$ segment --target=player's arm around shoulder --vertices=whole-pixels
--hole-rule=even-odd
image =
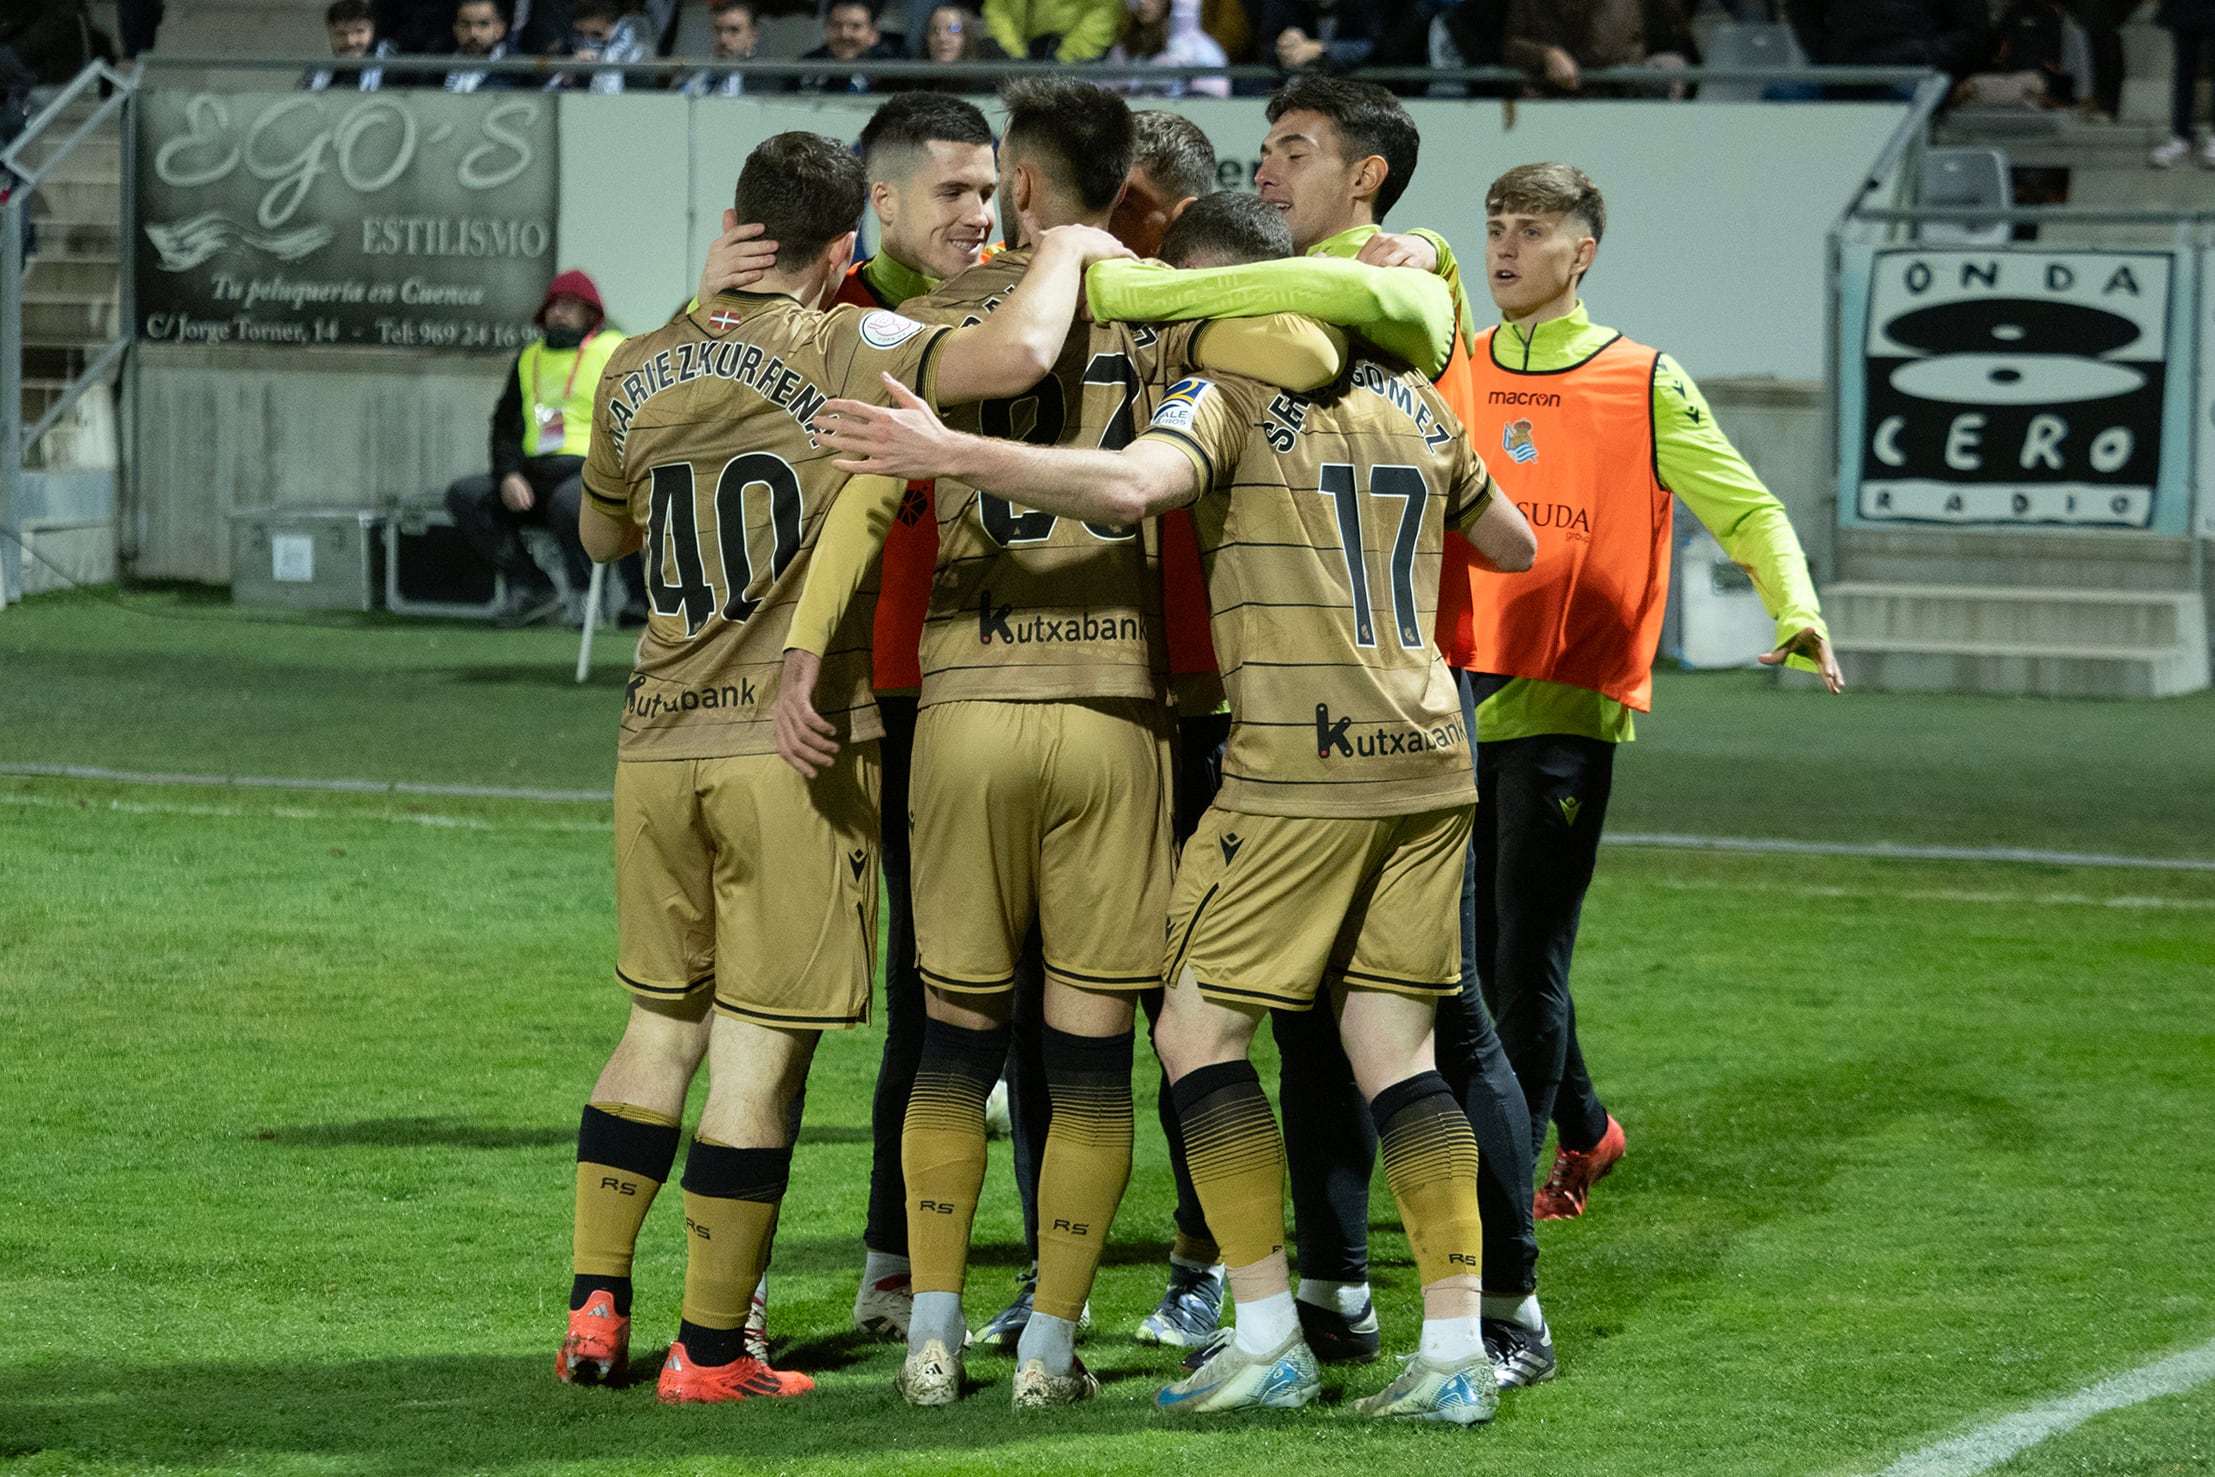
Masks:
[[[1842,691],[1843,684],[1802,547],[1785,508],[1721,430],[1701,389],[1671,356],[1657,355],[1651,398],[1656,465],[1663,487],[1682,500],[1750,579],[1775,623],[1776,645],[1759,659],[1766,665],[1784,664],[1820,674],[1830,692]]]
[[[1073,225],[1046,230],[1020,285],[981,322],[958,328],[947,336],[938,359],[935,402],[941,405],[1018,396],[1051,371],[1069,334],[1081,294],[1084,270],[1091,262],[1132,255],[1112,235],[1091,227]]]
[[[947,428],[928,404],[888,377],[889,408],[854,400],[834,400],[825,406],[815,434],[842,455],[835,464],[841,471],[907,480],[950,477],[1041,511],[1085,520],[1129,524],[1190,501],[1201,487],[1188,458],[1176,449],[1141,440],[1119,451],[1042,447],[966,434]]]

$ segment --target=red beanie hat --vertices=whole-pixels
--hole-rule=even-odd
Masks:
[[[591,310],[591,320],[586,332],[597,331],[605,321],[604,306],[597,288],[592,279],[582,270],[570,269],[555,276],[550,284],[533,322],[539,326],[544,326],[546,312],[556,298],[566,296],[575,298],[585,303]]]

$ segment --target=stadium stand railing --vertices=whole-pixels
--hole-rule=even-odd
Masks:
[[[43,441],[95,386],[113,386],[132,337],[126,253],[129,236],[128,116],[138,76],[96,61],[52,95],[0,155],[0,312],[0,535],[0,610],[20,593],[31,521],[24,516],[22,492],[26,464]]]

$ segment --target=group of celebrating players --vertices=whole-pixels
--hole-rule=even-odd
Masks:
[[[902,94],[871,118],[858,150],[815,133],[778,134],[749,155],[694,309],[617,352],[597,393],[580,531],[595,559],[643,549],[652,612],[626,692],[615,791],[620,978],[633,1009],[579,1127],[573,1287],[559,1377],[619,1381],[628,1367],[632,1253],[648,1206],[674,1168],[687,1089],[704,1059],[710,1082],[682,1177],[688,1252],[681,1324],[658,1381],[672,1403],[801,1394],[813,1381],[770,1365],[760,1297],[818,1034],[868,1019],[876,967],[880,863],[889,900],[885,1047],[857,1328],[907,1342],[896,1388],[915,1406],[959,1400],[972,1340],[961,1294],[986,1159],[986,1099],[1005,1071],[1017,1082],[1017,1124],[1044,1148],[1018,1167],[1035,1224],[1035,1280],[977,1341],[1015,1344],[1014,1407],[1068,1405],[1100,1391],[1074,1347],[1132,1161],[1134,1022],[1143,1003],[1165,1077],[1160,1111],[1180,1194],[1167,1293],[1138,1336],[1191,1351],[1156,1403],[1169,1413],[1300,1407],[1319,1393],[1318,1359],[1374,1359],[1380,1346],[1366,1270],[1367,1183],[1379,1146],[1422,1285],[1420,1348],[1360,1412],[1471,1424],[1490,1418],[1502,1390],[1553,1376],[1554,1349],[1535,1295],[1531,1111],[1466,969],[1476,788],[1471,629],[1501,627],[1541,540],[1485,467],[1445,386],[1491,359],[1442,238],[1378,228],[1415,169],[1416,126],[1382,88],[1303,76],[1270,99],[1258,193],[1215,192],[1215,155],[1193,124],[1072,79],[1011,84],[998,143],[979,109],[945,94]],[[1597,191],[1572,168],[1511,170],[1486,197],[1494,240],[1516,231],[1494,292],[1574,297],[1603,225]],[[1285,1065],[1282,1132],[1248,1054],[1267,1013]],[[1590,361],[1658,396],[1666,359],[1606,348]],[[853,265],[854,224],[867,206],[882,227],[879,253]],[[1298,1218],[1299,1296],[1284,1248],[1287,1168]],[[1534,432],[1518,411],[1502,447],[1519,464]],[[1608,535],[1587,528],[1577,558],[1612,559]],[[1827,663],[1818,619],[1800,651]]]

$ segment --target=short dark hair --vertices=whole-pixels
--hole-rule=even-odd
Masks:
[[[453,15],[458,18],[460,10],[472,4],[488,4],[493,8],[504,25],[512,26],[513,20],[512,0],[455,0],[452,10]]]
[[[366,22],[374,23],[374,11],[368,0],[334,0],[325,10],[324,19],[327,28],[343,24]]]
[[[1122,97],[1096,84],[1060,77],[1024,77],[1003,84],[999,96],[1010,112],[1003,133],[1003,146],[1012,153],[1037,154],[1056,177],[1056,181],[1073,190],[1086,210],[1105,210],[1114,203],[1124,185],[1131,164],[1135,134],[1131,111]]]
[[[907,92],[895,94],[878,108],[860,134],[859,148],[869,179],[882,178],[896,156],[919,154],[933,141],[990,147],[994,138],[983,111],[965,99],[941,93]]]
[[[780,244],[775,264],[781,269],[794,269],[821,251],[830,242],[854,228],[868,198],[862,165],[847,145],[823,135],[799,130],[777,134],[759,144],[748,156],[735,187],[734,207],[741,221],[762,223],[766,235]]]
[[[1153,109],[1134,112],[1134,165],[1176,199],[1207,195],[1216,188],[1217,158],[1215,148],[1203,130],[1189,119],[1165,110]]]
[[[571,12],[572,26],[575,22],[595,17],[604,18],[612,22],[620,20],[626,12],[619,0],[578,0]]]
[[[1605,202],[1596,184],[1580,170],[1565,163],[1547,162],[1517,166],[1500,175],[1487,190],[1485,200],[1486,216],[1511,213],[1542,214],[1559,213],[1579,219],[1596,242],[1603,236],[1606,219]]]
[[[1162,241],[1161,258],[1174,266],[1220,266],[1286,258],[1293,254],[1294,241],[1284,213],[1250,192],[1220,191],[1195,198],[1169,227]]]
[[[1344,157],[1348,164],[1373,155],[1383,158],[1388,171],[1376,197],[1375,216],[1380,222],[1403,194],[1417,167],[1420,141],[1419,131],[1398,98],[1381,86],[1317,74],[1302,74],[1291,79],[1271,97],[1266,119],[1273,124],[1290,111],[1313,111],[1329,119],[1340,135]]]
[[[876,18],[876,8],[873,0],[830,0],[823,10],[823,17],[827,20],[832,12],[843,9],[860,8],[867,12],[870,23],[875,24]]]
[[[758,9],[757,0],[715,0],[709,7],[710,15],[720,15],[733,10],[745,10],[750,21],[758,19]]]

